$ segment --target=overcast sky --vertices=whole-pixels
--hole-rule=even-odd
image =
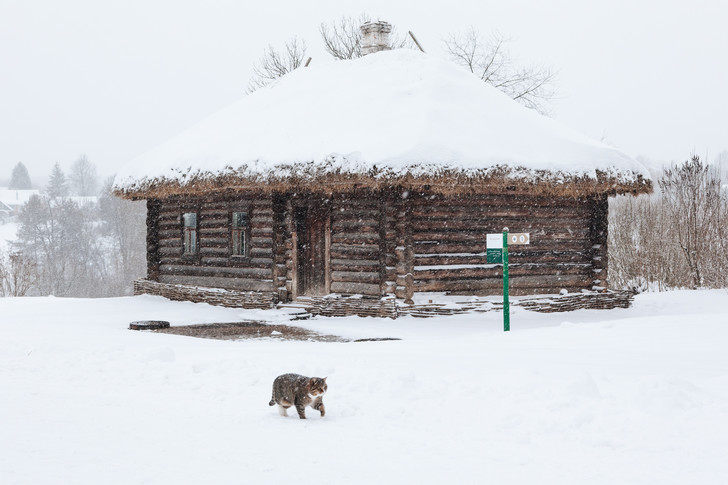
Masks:
[[[412,30],[428,52],[443,56],[442,40],[449,33],[473,26],[485,33],[496,30],[510,39],[511,55],[525,64],[537,61],[558,69],[559,98],[553,102],[553,117],[566,125],[622,149],[628,154],[660,161],[682,161],[694,153],[711,158],[728,148],[728,2],[724,0],[642,0],[598,2],[579,0],[515,0],[492,2],[486,0],[410,1],[298,1],[252,2],[227,0],[33,1],[0,0],[0,181],[5,180],[18,160],[25,163],[34,179],[43,180],[57,161],[66,169],[84,152],[105,176],[121,165],[244,95],[252,67],[267,44],[280,45],[294,34],[306,39],[313,62],[331,62],[319,43],[318,24],[363,12],[390,22],[401,32]]]

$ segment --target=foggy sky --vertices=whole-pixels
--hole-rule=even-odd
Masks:
[[[446,1],[302,1],[280,0],[276,2],[135,0],[127,1],[30,1],[0,0],[0,181],[7,179],[14,164],[23,160],[35,181],[45,178],[56,161],[66,169],[83,152],[97,165],[101,175],[113,175],[115,168],[243,96],[254,64],[267,44],[280,45],[295,34],[306,40],[314,63],[332,62],[320,44],[318,24],[363,12],[390,22],[401,32],[414,31],[426,51],[443,56],[442,41],[448,33],[474,26],[484,33],[496,30],[510,39],[511,55],[522,63],[541,62],[557,69],[560,97],[553,102],[553,117],[566,125],[632,154],[659,161],[682,161],[694,153],[711,158],[728,148],[728,28],[728,2],[691,0],[586,2],[581,0]]]

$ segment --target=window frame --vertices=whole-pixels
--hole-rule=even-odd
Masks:
[[[249,259],[249,248],[250,250],[249,239],[250,219],[248,210],[243,210],[236,208],[234,208],[229,211],[229,241],[230,257],[236,260]],[[235,239],[236,233],[239,234],[242,239],[242,254],[235,254]],[[235,214],[245,214],[245,224],[239,227],[234,225],[235,219]]]
[[[198,207],[183,207],[180,217],[181,227],[181,236],[182,258],[188,260],[199,260],[201,251],[200,228],[200,212]],[[194,252],[187,252],[187,236],[189,232],[194,232],[195,239]],[[195,214],[195,224],[194,228],[186,225],[185,216],[187,214]],[[192,229],[188,231],[188,227]]]
[[[231,204],[228,209],[227,225],[228,227],[228,253],[231,264],[248,264],[251,258],[250,253],[252,248],[251,239],[251,207],[247,204]],[[235,230],[233,226],[233,213],[244,213],[246,216],[246,223],[241,232],[244,241],[243,248],[243,254],[233,254],[233,238]]]

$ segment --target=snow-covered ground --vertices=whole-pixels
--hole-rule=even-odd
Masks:
[[[127,330],[129,322],[141,319],[166,319],[178,324],[264,318],[272,322],[285,321],[285,313],[274,311],[246,311],[175,302],[148,296],[110,299],[0,298],[0,484],[124,484],[411,483],[626,484],[726,484],[728,476],[728,291],[701,291],[639,295],[632,309],[542,315],[514,308],[511,333],[502,333],[500,313],[421,319],[318,318],[301,323],[308,328],[349,337],[401,337],[401,341],[342,343],[263,340],[216,341]],[[327,416],[321,419],[308,409],[309,420],[281,416],[268,404],[273,377],[286,371],[328,377]]]
[[[9,223],[4,224],[0,224],[0,251],[5,251],[9,249],[11,242],[16,240],[17,235],[18,223]]]

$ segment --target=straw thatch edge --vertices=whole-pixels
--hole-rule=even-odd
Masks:
[[[247,166],[236,168],[228,167],[220,173],[189,169],[185,172],[180,171],[173,176],[122,180],[117,182],[113,193],[123,198],[137,200],[182,195],[196,196],[225,191],[285,192],[290,191],[331,194],[360,189],[382,190],[399,186],[405,190],[425,191],[446,195],[514,193],[576,197],[604,194],[610,195],[651,193],[652,182],[636,172],[612,170],[598,170],[591,174],[531,169],[501,165],[478,169],[455,168],[424,164],[411,166],[403,170],[373,167],[362,171],[346,170],[334,164],[318,164],[312,162],[278,166],[274,169],[263,172],[252,170]]]

